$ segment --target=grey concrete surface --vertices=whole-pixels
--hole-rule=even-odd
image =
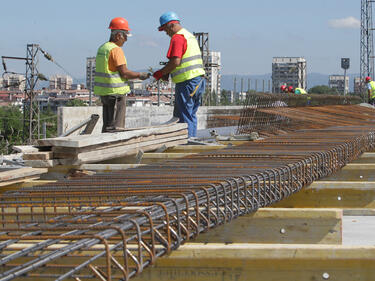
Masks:
[[[343,215],[343,245],[365,245],[369,246],[370,245],[375,246],[375,216],[347,216]]]
[[[129,128],[146,127],[164,123],[172,118],[173,112],[173,106],[153,106],[151,107],[127,107],[126,112],[125,127]],[[92,106],[90,107],[62,107],[58,108],[58,134],[60,135],[88,118],[93,114],[98,114],[100,117],[92,134],[101,133],[102,120],[101,116],[102,112],[102,106]],[[237,115],[239,116],[243,106],[211,106],[213,107],[200,106],[197,113],[198,123],[198,129],[204,129],[218,126],[215,121],[215,116],[232,115]],[[224,126],[226,124],[220,124],[219,126]],[[75,134],[79,134],[78,130]]]

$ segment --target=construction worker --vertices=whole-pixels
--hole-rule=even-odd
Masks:
[[[368,103],[374,105],[375,105],[375,82],[373,81],[372,81],[371,77],[367,76],[365,79],[368,87]]]
[[[283,85],[280,87],[281,93],[287,93],[287,86],[286,85]]]
[[[97,52],[96,59],[96,70],[94,84],[94,94],[99,96],[103,105],[103,123],[102,132],[108,132],[125,127],[126,95],[130,93],[130,88],[127,82],[130,79],[139,79],[144,80],[150,77],[150,74],[146,72],[136,72],[132,71],[127,68],[127,60],[121,47],[122,47],[127,40],[127,38],[131,36],[128,22],[125,18],[117,17],[111,20],[109,27],[111,31],[109,41],[100,46]]]
[[[196,137],[197,129],[197,122],[196,113],[200,104],[200,99],[205,89],[205,83],[203,63],[200,48],[195,36],[181,26],[179,18],[175,12],[166,12],[159,18],[160,24],[158,31],[164,31],[171,39],[169,49],[167,54],[168,62],[163,68],[153,73],[153,77],[157,80],[162,79],[167,80],[170,73],[173,82],[176,84],[175,91],[175,102],[177,110],[173,113],[181,120],[179,122],[188,124],[188,134],[189,138]]]
[[[288,86],[287,88],[287,92],[290,93],[294,93],[294,88],[292,86]]]
[[[302,88],[295,88],[294,91],[295,94],[307,94],[306,90],[305,90]]]

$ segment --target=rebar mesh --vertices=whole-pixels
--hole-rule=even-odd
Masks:
[[[214,227],[229,222],[239,216],[255,211],[259,208],[269,206],[297,192],[315,180],[331,174],[358,157],[365,151],[374,150],[374,135],[375,111],[356,106],[322,108],[316,115],[309,114],[309,118],[316,118],[317,124],[321,115],[337,116],[330,121],[337,125],[326,128],[300,130],[237,146],[231,146],[221,150],[205,152],[180,159],[175,159],[127,170],[97,174],[76,179],[64,180],[51,184],[6,192],[0,196],[0,280],[63,280],[67,279],[80,280],[94,279],[103,280],[126,280],[142,272],[144,268],[154,263],[157,258],[177,248],[181,244]],[[343,110],[347,112],[346,126],[339,126],[344,118]]]

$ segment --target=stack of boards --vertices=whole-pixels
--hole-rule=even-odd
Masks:
[[[38,146],[31,151],[23,153],[23,158],[27,166],[35,167],[53,167],[59,165],[78,165],[88,163],[95,163],[107,160],[136,154],[141,150],[145,152],[155,150],[161,147],[171,147],[187,143],[188,139],[187,124],[174,122],[154,127],[150,127],[124,130],[119,132],[105,133],[94,135],[84,135],[61,137],[38,140]]]

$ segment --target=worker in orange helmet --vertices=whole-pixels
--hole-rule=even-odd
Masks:
[[[368,103],[374,105],[375,105],[375,82],[373,81],[372,81],[371,77],[367,76],[365,79],[366,83],[367,83],[368,91]]]
[[[128,84],[128,79],[139,79],[144,80],[150,77],[150,74],[146,72],[136,72],[132,71],[127,68],[127,60],[121,47],[122,47],[127,40],[127,38],[131,36],[128,22],[125,18],[117,17],[111,20],[109,28],[111,32],[109,41],[101,45],[97,51],[96,60],[96,70],[94,82],[94,94],[99,96],[103,105],[103,123],[102,132],[108,132],[125,128],[126,95],[130,93],[130,88]]]

